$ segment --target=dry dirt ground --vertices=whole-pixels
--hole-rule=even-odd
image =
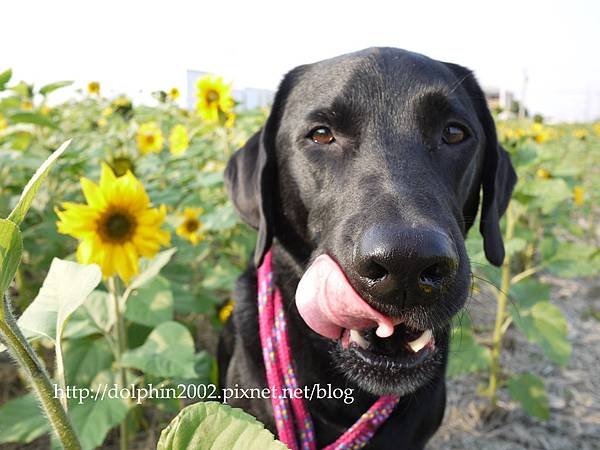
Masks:
[[[481,375],[475,374],[448,381],[448,404],[443,425],[428,446],[428,450],[456,449],[467,450],[505,450],[528,449],[577,450],[600,449],[600,280],[568,280],[545,278],[553,285],[551,301],[567,316],[570,339],[573,345],[573,354],[569,364],[564,369],[547,360],[535,345],[529,344],[519,332],[511,328],[507,334],[501,363],[507,372],[530,372],[543,377],[548,391],[551,412],[549,421],[544,422],[528,417],[507,395],[505,389],[500,392],[499,410],[493,413],[488,412],[486,400],[476,395],[475,387],[487,380]],[[490,326],[495,315],[495,301],[491,292],[485,290],[469,301],[467,308],[473,322],[481,327]],[[0,357],[0,404],[23,391],[12,364]],[[156,448],[157,428],[139,435],[131,447],[136,450]],[[50,448],[46,437],[27,445],[0,445],[0,449],[13,450],[21,449],[33,450]],[[113,433],[104,449],[118,449]],[[199,339],[210,347],[214,345],[214,336],[203,336]]]
[[[560,308],[567,318],[570,341],[573,345],[573,353],[569,364],[562,368],[549,361],[535,345],[529,344],[521,333],[511,327],[507,334],[501,363],[507,372],[521,372],[528,371],[543,378],[548,392],[550,407],[550,419],[546,422],[528,417],[508,396],[506,390],[500,392],[500,411],[489,414],[486,400],[475,395],[475,386],[486,381],[481,375],[468,375],[448,382],[448,404],[443,424],[428,446],[429,450],[456,449],[473,450],[477,449],[502,450],[529,449],[576,450],[600,449],[600,320],[600,280],[570,280],[546,278],[552,285],[551,301]],[[483,292],[468,303],[468,311],[475,324],[490,324],[495,314],[495,303],[491,294]]]

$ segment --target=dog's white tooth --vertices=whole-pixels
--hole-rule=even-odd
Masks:
[[[358,346],[364,349],[368,349],[369,345],[368,343],[359,331],[351,328],[350,333],[350,342],[354,342],[354,343],[358,344]]]
[[[408,343],[408,344],[414,353],[418,352],[428,344],[431,339],[433,335],[431,330],[427,329],[416,339]]]

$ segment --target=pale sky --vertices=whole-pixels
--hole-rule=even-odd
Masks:
[[[12,67],[15,78],[38,84],[65,79],[74,79],[80,88],[92,80],[100,81],[105,92],[123,92],[134,95],[177,86],[184,92],[188,68],[221,74],[238,88],[249,87],[274,89],[284,73],[296,66],[372,46],[394,46],[422,53],[434,58],[458,63],[472,68],[483,85],[513,90],[517,98],[521,97],[524,71],[528,77],[525,103],[532,113],[539,112],[556,120],[591,120],[600,118],[600,2],[575,0],[565,1],[413,1],[409,2],[372,0],[270,1],[206,1],[135,1],[3,0],[0,10],[0,71]]]

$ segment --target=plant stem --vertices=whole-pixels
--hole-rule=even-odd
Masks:
[[[511,262],[511,255],[506,255],[502,265],[502,275],[500,288],[497,292],[497,309],[492,339],[490,376],[487,394],[489,395],[492,407],[495,407],[497,403],[497,396],[498,380],[500,369],[500,356],[503,336],[507,328],[503,327],[505,324],[506,308],[511,282],[511,274],[510,270]],[[506,212],[506,221],[505,242],[509,242],[513,238],[515,222],[510,204],[509,205]]]
[[[61,392],[65,394],[60,396],[60,400],[63,407],[65,411],[68,411],[68,408],[66,392],[66,381],[65,376],[63,354],[61,341],[62,337],[60,332],[55,343],[56,374],[56,376]]]
[[[124,316],[124,312],[119,304],[121,304],[120,297],[117,290],[115,279],[112,277],[108,279],[108,286],[110,295],[114,305],[116,321],[115,327],[117,344],[116,348],[117,352],[117,362],[119,366],[119,384],[124,388],[127,384],[127,375],[126,368],[122,367],[121,362],[122,355],[124,354],[127,349],[127,340]],[[120,425],[120,450],[128,450],[129,433],[127,418],[126,416]]]
[[[53,386],[43,365],[19,329],[11,310],[9,299],[5,296],[2,308],[2,316],[4,320],[0,320],[0,337],[11,355],[17,362],[24,372],[28,381],[35,392],[50,423],[65,450],[80,450],[81,446],[79,440],[69,419],[58,398],[56,398]]]

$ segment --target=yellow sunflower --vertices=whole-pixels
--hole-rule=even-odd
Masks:
[[[585,192],[583,187],[581,186],[575,186],[573,190],[573,197],[574,203],[578,206],[583,206],[585,201]]]
[[[196,84],[197,90],[197,100],[196,109],[199,115],[207,122],[218,122],[221,114],[227,115],[234,108],[234,101],[232,95],[231,85],[224,82],[222,78],[211,75],[206,75],[198,80]]]
[[[218,312],[218,316],[221,323],[225,323],[230,316],[233,311],[235,304],[234,300],[229,298],[219,310]]]
[[[88,83],[87,88],[88,93],[94,95],[98,95],[100,92],[100,83],[95,81]]]
[[[68,202],[62,204],[63,211],[55,210],[59,218],[57,225],[59,233],[71,235],[80,241],[77,251],[77,260],[83,264],[95,263],[100,266],[105,277],[110,277],[116,274],[126,283],[138,272],[139,257],[152,258],[159,250],[161,245],[167,245],[170,241],[170,233],[161,229],[166,213],[164,205],[159,208],[151,208],[150,200],[141,182],[135,178],[131,172],[117,178],[109,166],[103,163],[99,185],[85,178],[81,178],[81,185],[87,204],[79,204]]]
[[[573,131],[573,136],[577,139],[581,140],[585,140],[586,139],[588,135],[588,131],[586,129],[580,128]]]
[[[178,99],[180,95],[180,92],[178,88],[174,87],[169,90],[168,95],[169,98],[174,101]]]
[[[163,147],[164,139],[161,129],[156,122],[149,122],[141,125],[138,130],[136,137],[138,148],[142,154],[153,153],[160,153]]]
[[[22,101],[20,106],[21,110],[27,111],[31,111],[33,109],[33,105],[32,101],[28,100],[23,100],[25,101]]]
[[[547,170],[543,168],[538,168],[536,172],[536,176],[539,178],[543,179],[547,179],[551,178],[551,173]]]
[[[199,219],[199,215],[203,212],[203,208],[186,208],[181,215],[183,219],[176,230],[176,233],[183,238],[189,241],[194,245],[196,245],[204,239],[204,234],[202,231],[202,223]]]
[[[185,125],[179,124],[173,127],[169,135],[169,148],[171,155],[178,156],[182,154],[186,151],[189,146],[189,137]]]
[[[0,132],[8,127],[8,123],[3,115],[0,112]]]

